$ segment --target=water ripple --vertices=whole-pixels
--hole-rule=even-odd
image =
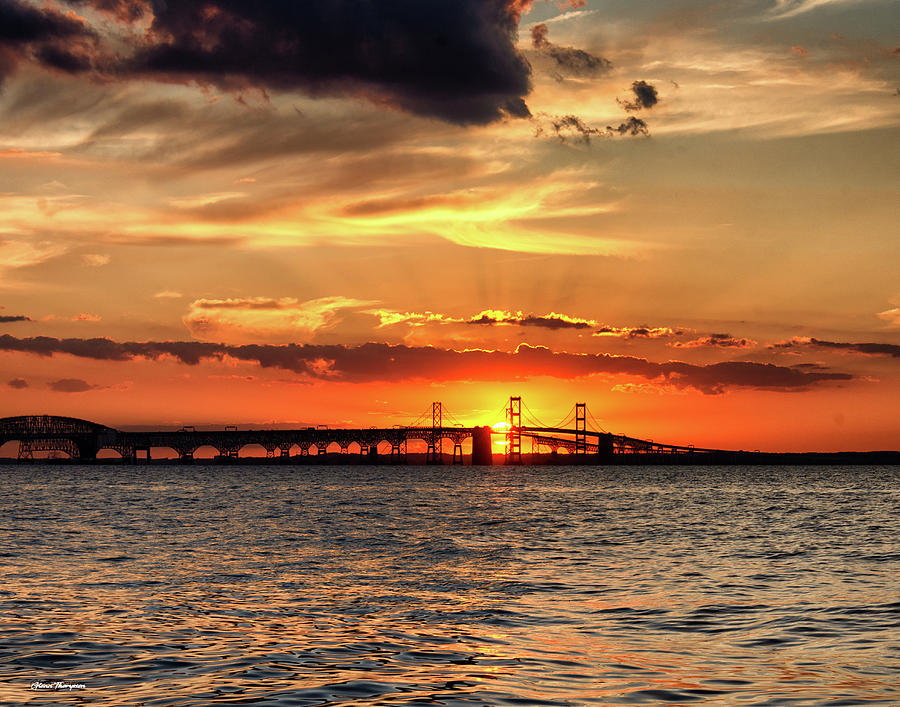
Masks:
[[[0,704],[193,705],[619,705],[899,705],[900,550],[894,530],[900,503],[900,471],[896,468],[533,468],[509,469],[317,467],[89,467],[32,465],[0,468],[5,493],[0,499],[0,557],[5,581],[0,593]],[[30,690],[35,681],[86,685],[83,690]]]

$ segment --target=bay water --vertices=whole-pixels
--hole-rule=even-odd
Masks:
[[[454,467],[202,465],[94,466],[31,464],[0,466],[0,699],[3,705],[449,705],[900,705],[900,467]]]

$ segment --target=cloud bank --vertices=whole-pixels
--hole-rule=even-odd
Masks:
[[[364,3],[347,0],[266,0],[207,0],[203,2],[125,2],[121,0],[72,0],[71,4],[102,12],[120,35],[111,37],[105,28],[93,28],[74,14],[63,14],[49,7],[38,8],[19,0],[0,0],[0,79],[26,60],[66,73],[90,73],[106,80],[149,79],[168,82],[214,84],[225,90],[301,91],[310,95],[353,96],[413,113],[459,124],[486,124],[506,116],[529,117],[525,99],[531,88],[529,64],[515,47],[519,19],[530,3],[519,0],[460,0],[432,3],[386,0]],[[119,53],[124,39],[133,50],[128,54]]]
[[[594,375],[620,375],[641,377],[682,388],[692,388],[707,394],[720,394],[732,389],[749,388],[776,391],[802,391],[825,383],[851,380],[855,377],[847,373],[747,362],[725,362],[708,365],[698,365],[675,361],[659,363],[636,357],[604,354],[574,354],[521,344],[513,351],[462,350],[370,343],[357,346],[297,344],[279,345],[230,345],[196,342],[116,342],[105,338],[83,339],[60,339],[49,337],[17,338],[4,334],[0,339],[0,351],[15,351],[47,356],[66,354],[91,359],[123,361],[169,357],[188,365],[196,365],[205,360],[231,359],[289,371],[311,379],[353,383],[422,380],[461,380],[500,381],[542,377],[570,379]]]

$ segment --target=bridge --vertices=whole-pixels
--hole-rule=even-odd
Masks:
[[[428,463],[463,464],[466,456],[475,465],[494,464],[494,442],[503,447],[504,463],[523,464],[523,441],[530,441],[532,461],[543,455],[571,454],[573,462],[614,462],[616,458],[638,455],[703,455],[721,451],[681,445],[664,444],[606,432],[588,411],[586,403],[576,403],[561,423],[548,426],[537,419],[518,396],[513,396],[505,407],[505,422],[490,426],[462,426],[438,401],[409,425],[386,428],[336,428],[320,425],[296,429],[239,429],[232,425],[218,430],[202,430],[189,427],[171,431],[122,431],[82,419],[44,415],[17,416],[0,419],[0,446],[12,441],[18,442],[18,460],[33,460],[36,453],[63,454],[71,458],[85,461],[94,460],[102,450],[113,450],[125,461],[151,460],[151,450],[169,448],[184,462],[192,461],[196,452],[205,447],[215,449],[220,460],[237,460],[242,449],[252,445],[262,446],[268,459],[319,461],[331,454],[355,455],[358,461],[405,463],[410,457],[409,442],[426,448],[424,459]],[[445,457],[444,448],[452,445],[452,455]],[[464,456],[464,443],[469,450]]]

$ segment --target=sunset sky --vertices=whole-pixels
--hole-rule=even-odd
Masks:
[[[677,444],[764,450],[900,449],[900,139],[900,54],[897,5],[890,0],[670,0],[665,2],[501,0],[218,0],[164,3],[160,0],[0,0],[0,416],[44,413],[75,416],[117,427],[191,424],[388,426],[410,422],[438,399],[464,424],[495,424],[509,395],[521,395],[535,415],[552,425],[582,400],[605,430]]]

